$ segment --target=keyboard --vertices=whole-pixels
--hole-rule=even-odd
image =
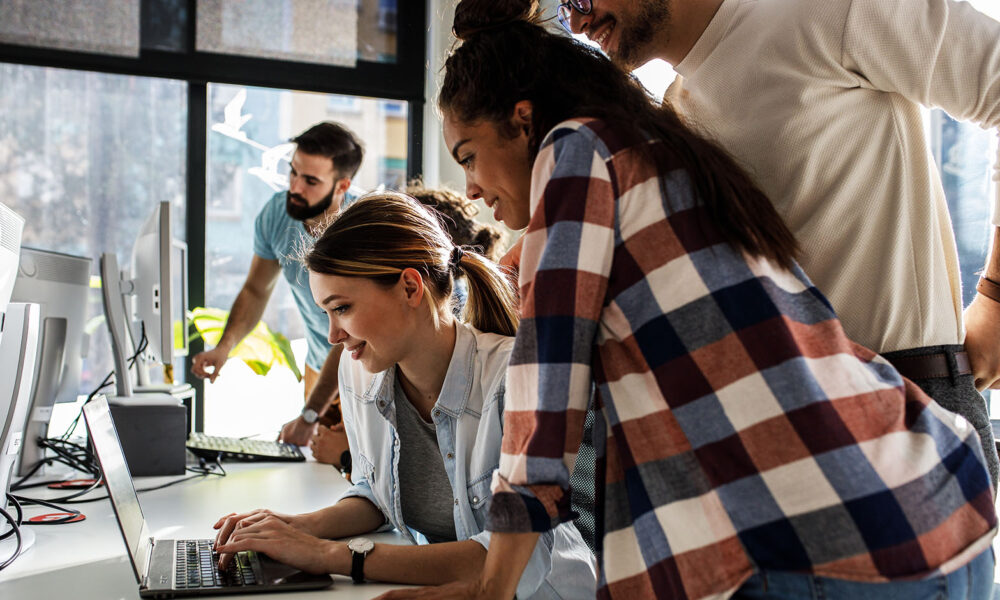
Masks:
[[[213,540],[177,540],[175,548],[175,589],[188,589],[244,586],[257,584],[257,576],[254,571],[256,556],[252,551],[239,552],[235,555],[225,570],[218,569],[218,555],[213,549]]]
[[[221,458],[240,461],[263,461],[300,462],[305,460],[304,456],[296,445],[281,442],[216,436],[212,436],[196,432],[189,435],[186,446],[193,454],[212,460],[221,455]]]

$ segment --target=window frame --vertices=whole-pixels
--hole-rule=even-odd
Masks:
[[[405,101],[408,105],[407,179],[422,173],[422,149],[426,48],[427,2],[397,0],[397,40],[396,63],[384,63],[359,60],[354,68],[311,63],[211,53],[196,50],[197,0],[187,0],[187,47],[181,52],[142,48],[145,31],[140,31],[140,52],[137,58],[0,43],[0,62],[14,64],[186,81],[188,90],[186,213],[186,238],[188,246],[189,306],[203,306],[205,299],[205,233],[207,180],[208,82]],[[204,381],[195,378],[191,382],[198,394],[192,411],[193,429],[200,432],[204,425]],[[190,370],[190,359],[204,348],[201,340],[195,340],[185,360],[185,370]],[[140,23],[149,8],[147,1],[141,0]]]

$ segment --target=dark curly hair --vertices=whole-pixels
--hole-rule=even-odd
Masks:
[[[420,181],[414,181],[405,189],[406,193],[425,205],[435,209],[441,215],[443,224],[455,245],[469,247],[496,263],[502,255],[506,236],[503,230],[493,225],[480,222],[474,219],[480,211],[474,203],[453,190],[446,188],[425,188]]]
[[[492,122],[501,134],[511,135],[511,116],[517,103],[524,100],[532,102],[530,150],[535,155],[544,136],[562,121],[575,118],[597,118],[605,121],[626,139],[659,141],[672,156],[667,162],[646,144],[639,144],[659,170],[678,163],[686,170],[696,193],[706,209],[707,221],[730,245],[755,257],[765,257],[789,269],[798,251],[797,242],[769,200],[731,156],[713,142],[689,128],[669,105],[655,104],[641,84],[593,48],[584,45],[567,36],[550,33],[542,26],[537,0],[462,0],[456,8],[453,30],[460,41],[445,63],[445,74],[438,99],[439,110],[465,123]]]

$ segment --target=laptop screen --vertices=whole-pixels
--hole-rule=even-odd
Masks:
[[[150,549],[150,541],[145,522],[120,443],[114,425],[106,398],[102,396],[98,396],[83,407],[90,438],[96,452],[99,463],[103,472],[106,486],[133,564],[137,579],[141,584],[146,559]]]

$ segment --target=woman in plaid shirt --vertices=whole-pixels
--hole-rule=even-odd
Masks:
[[[966,420],[941,408],[880,357],[848,340],[828,302],[794,262],[796,242],[768,201],[728,156],[647,98],[642,88],[598,53],[532,23],[536,3],[525,0],[463,0],[456,10],[455,33],[463,41],[448,60],[440,98],[446,143],[466,171],[468,196],[483,199],[512,229],[526,227],[520,268],[521,320],[508,371],[509,400],[500,462],[487,527],[494,534],[481,581],[419,592],[395,593],[391,596],[508,598],[539,533],[571,518],[568,486],[591,384],[597,385],[598,598],[990,598],[994,571],[990,543],[997,526],[992,491],[977,435]]]

